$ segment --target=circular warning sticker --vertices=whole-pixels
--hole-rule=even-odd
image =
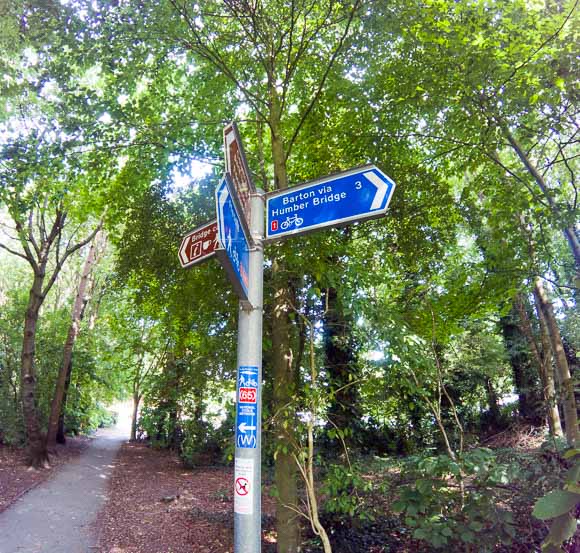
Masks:
[[[235,490],[236,494],[242,496],[246,496],[249,492],[249,480],[243,477],[240,477],[236,479],[235,484]]]

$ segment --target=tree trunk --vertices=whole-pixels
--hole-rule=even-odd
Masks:
[[[518,410],[521,417],[531,423],[537,425],[542,424],[543,420],[539,407],[542,403],[535,371],[532,369],[527,341],[517,323],[519,319],[515,304],[509,315],[500,319],[500,324],[513,372],[515,388],[519,398]]]
[[[354,383],[358,375],[358,368],[356,363],[355,346],[352,331],[351,322],[345,316],[339,301],[337,290],[333,288],[328,288],[325,293],[326,305],[324,316],[324,340],[325,362],[329,380],[331,396],[331,403],[328,410],[328,419],[340,429],[349,431],[345,437],[345,442],[350,445],[356,443],[357,430],[361,420],[361,414],[358,405],[358,388]]]
[[[569,445],[573,447],[578,443],[579,434],[578,431],[578,419],[574,388],[560,333],[553,310],[553,306],[548,297],[539,278],[535,280],[534,295],[538,304],[541,308],[546,324],[556,367],[559,373],[559,378],[562,388],[562,398],[566,437]]]
[[[290,331],[291,291],[288,285],[288,278],[283,264],[274,259],[272,266],[272,273],[274,281],[274,309],[272,323],[273,384],[273,396],[277,453],[275,464],[275,482],[278,493],[276,511],[277,539],[277,553],[295,553],[301,550],[300,528],[295,510],[298,505],[297,470],[293,455],[292,448],[294,443],[295,411],[294,403],[295,385],[295,370],[291,345]],[[272,155],[274,166],[275,189],[286,189],[288,185],[285,155],[280,123],[280,105],[274,82],[270,85],[270,123]]]
[[[137,437],[137,431],[138,413],[141,396],[138,392],[133,392],[133,408],[131,424],[131,428],[130,441],[136,441]]]
[[[67,377],[72,366],[72,356],[74,345],[79,333],[81,320],[86,306],[85,293],[90,274],[96,262],[97,257],[96,253],[97,251],[98,233],[91,245],[82,271],[76,296],[72,312],[71,323],[65,343],[63,354],[63,361],[58,375],[51,407],[46,440],[48,449],[54,448],[56,444],[60,416],[62,409]]]
[[[67,372],[65,383],[61,410],[59,415],[58,430],[57,428],[56,442],[60,444],[65,444],[66,442],[65,423],[64,425],[65,418],[65,414],[67,399],[71,381],[73,365],[73,359],[71,358]]]
[[[485,385],[486,393],[489,409],[489,414],[490,416],[489,421],[492,427],[498,429],[501,425],[501,413],[498,400],[497,394],[493,386],[492,378],[488,377],[485,377]]]
[[[540,318],[540,327],[542,339],[542,351],[540,352],[538,345],[534,336],[527,309],[526,302],[521,292],[516,299],[516,304],[520,319],[521,329],[527,340],[530,349],[536,360],[541,381],[550,435],[555,436],[563,436],[557,404],[555,396],[555,392],[551,362],[551,347],[545,331],[545,326],[543,314],[538,309],[538,314]]]
[[[573,346],[566,336],[562,336],[562,340],[571,376],[575,383],[580,373],[580,353],[577,348]],[[575,385],[575,396],[577,409],[580,409],[580,388]]]
[[[558,404],[554,379],[553,358],[549,334],[547,324],[541,307],[536,298],[535,305],[539,322],[542,347],[542,362],[545,381],[545,395],[547,402],[547,408],[548,420],[550,431],[554,436],[561,437],[564,435],[562,428]]]
[[[61,248],[62,231],[65,226],[67,215],[60,204],[56,209],[50,229],[46,225],[46,219],[44,213],[38,215],[36,222],[38,233],[38,241],[33,234],[34,207],[28,212],[28,224],[22,217],[20,210],[10,211],[24,254],[9,251],[27,260],[32,268],[34,276],[25,317],[21,358],[21,397],[28,448],[28,462],[36,468],[49,462],[46,443],[41,431],[39,416],[36,403],[35,342],[37,325],[40,309],[45,298],[54,284],[66,260],[74,253],[92,240],[100,227],[96,228],[89,236],[73,245],[69,241],[66,247]],[[56,244],[56,254],[52,260],[51,268],[47,276],[46,271],[51,251]],[[48,197],[45,197],[45,208],[48,204]]]
[[[21,357],[21,398],[28,446],[27,453],[27,460],[30,465],[37,468],[47,465],[49,460],[44,438],[41,429],[36,396],[36,378],[34,361],[35,353],[35,341],[39,311],[43,301],[42,288],[45,274],[44,267],[40,267],[35,273],[32,287],[29,294],[29,299],[25,317],[23,343]]]
[[[275,304],[272,325],[273,381],[273,399],[275,418],[275,432],[277,451],[275,465],[275,482],[278,493],[276,513],[277,527],[277,553],[294,553],[300,550],[300,530],[295,509],[298,504],[297,479],[296,467],[292,450],[295,439],[294,431],[295,423],[295,386],[293,354],[290,344],[289,289],[280,286],[275,293]],[[282,272],[278,262],[273,261],[273,273]]]

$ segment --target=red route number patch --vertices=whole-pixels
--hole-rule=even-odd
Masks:
[[[240,387],[239,392],[239,399],[240,403],[256,403],[257,399],[257,390],[254,388],[246,388]]]

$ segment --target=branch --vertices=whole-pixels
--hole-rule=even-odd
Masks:
[[[33,214],[33,210],[31,210],[29,214],[28,225],[28,238],[31,243],[32,244],[38,258],[40,258],[40,250],[36,241],[33,234],[32,224]]]
[[[497,152],[485,152],[485,155],[510,175],[522,184],[523,184],[528,191],[537,202],[545,206],[546,207],[550,206],[544,202],[542,196],[538,195],[534,188],[524,179],[508,167],[501,161]]]
[[[309,104],[303,114],[287,146],[286,157],[286,161],[289,157],[293,146],[301,129],[307,118],[320,96],[329,74],[342,48],[350,29],[353,20],[362,0],[356,0],[356,1],[351,11],[344,31],[320,81],[317,89]]]
[[[195,24],[191,19],[185,8],[178,6],[176,0],[169,0],[173,7],[184,20],[195,39],[195,44],[185,40],[183,44],[191,50],[197,53],[222,72],[226,77],[230,79],[245,97],[248,102],[261,117],[266,119],[259,106],[265,104],[264,100],[252,92],[239,81],[230,68],[217,51],[213,50],[204,43]]]
[[[497,89],[500,90],[515,76],[517,72],[531,62],[532,59],[550,42],[557,37],[569,20],[572,15],[576,9],[580,0],[576,0],[576,1],[558,29],[543,42],[540,45],[527,59],[514,68],[512,72],[508,77]]]
[[[61,260],[58,261],[51,274],[50,278],[42,292],[43,297],[45,297],[51,289],[68,257],[81,248],[91,242],[97,233],[101,229],[103,220],[101,220],[94,230],[83,240],[74,245],[73,247],[67,248]]]
[[[4,249],[10,253],[23,259],[30,263],[30,259],[25,255],[20,252],[11,249],[2,243],[0,241],[0,248]]]
[[[24,234],[23,227],[21,222],[18,218],[14,216],[14,213],[10,212],[11,217],[15,224],[15,230],[17,231],[18,237],[19,242],[25,253],[25,258],[31,266],[36,275],[39,271],[39,267],[33,254],[28,245],[27,240]],[[20,255],[17,252],[10,251],[16,255]],[[5,250],[8,247],[3,246]]]

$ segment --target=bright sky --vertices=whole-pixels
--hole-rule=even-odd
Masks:
[[[169,196],[170,199],[174,199],[184,191],[194,186],[197,182],[211,173],[213,168],[212,164],[197,160],[192,160],[189,171],[185,174],[174,168],[171,174],[173,182],[172,188],[172,192]]]

